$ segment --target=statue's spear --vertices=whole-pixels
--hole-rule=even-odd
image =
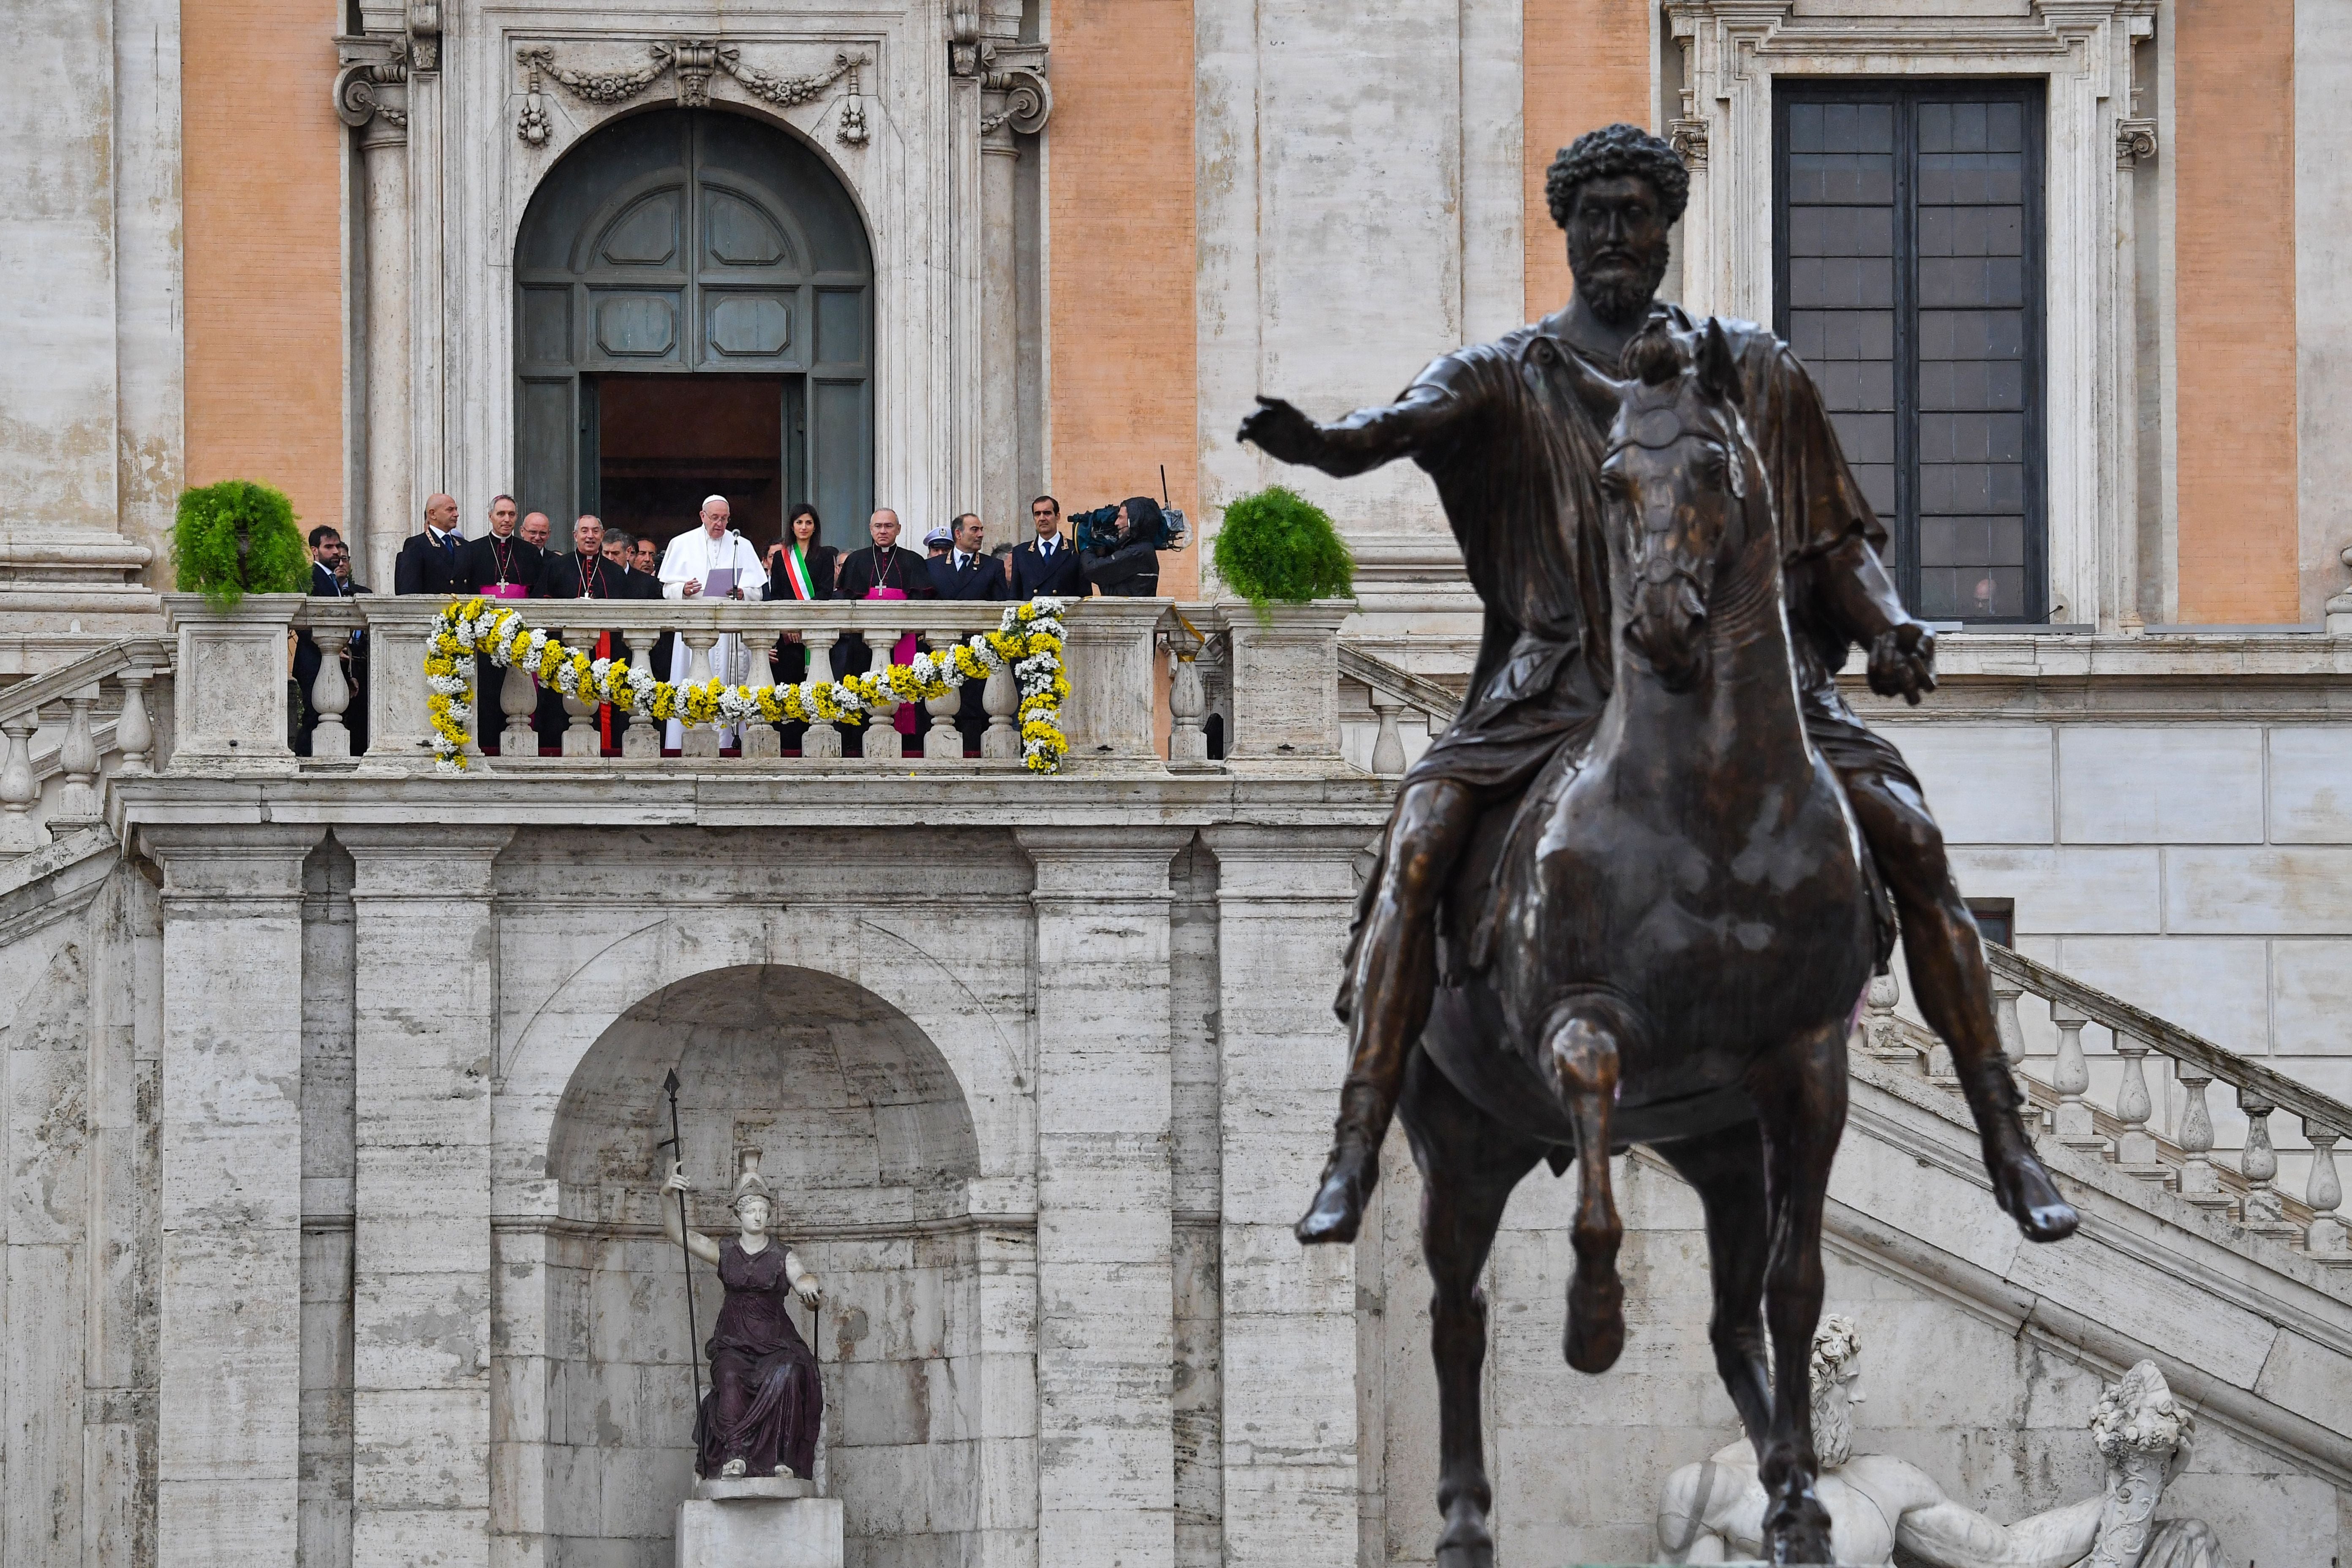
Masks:
[[[702,1394],[699,1378],[698,1331],[694,1298],[691,1250],[688,1241],[688,1213],[684,1190],[677,1193],[680,1223],[682,1259],[685,1270],[689,1320],[689,1350],[693,1371],[696,1410],[700,1411]],[[673,1137],[658,1146],[670,1148],[676,1163],[682,1168],[683,1153],[677,1102],[680,1081],[674,1068],[667,1072],[664,1086],[668,1099]]]

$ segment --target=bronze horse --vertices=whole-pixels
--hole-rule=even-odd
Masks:
[[[1580,1172],[1564,1352],[1571,1366],[1597,1373],[1616,1362],[1624,1335],[1610,1153],[1647,1144],[1696,1189],[1705,1207],[1713,1286],[1712,1347],[1771,1495],[1765,1541],[1773,1563],[1828,1562],[1829,1518],[1816,1498],[1806,1362],[1824,1293],[1819,1247],[1826,1184],[1847,1111],[1845,1041],[1871,970],[1877,936],[1866,854],[1835,775],[1809,743],[1800,718],[1781,588],[1782,552],[1766,475],[1739,416],[1739,375],[1723,332],[1710,321],[1695,343],[1654,332],[1630,356],[1639,379],[1612,382],[1568,359],[1562,367],[1609,433],[1601,477],[1618,659],[1616,682],[1589,749],[1539,776],[1510,828],[1488,895],[1498,923],[1490,967],[1442,987],[1399,1106],[1423,1182],[1423,1245],[1434,1286],[1433,1340],[1441,1408],[1440,1568],[1491,1568],[1490,1487],[1481,1446],[1478,1379],[1485,1351],[1485,1307],[1475,1287],[1511,1191],[1539,1162]],[[1769,1320],[1776,1378],[1764,1361]]]

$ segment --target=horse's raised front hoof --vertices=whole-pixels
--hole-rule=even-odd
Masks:
[[[1361,1222],[1365,1196],[1370,1189],[1370,1157],[1360,1151],[1344,1147],[1333,1151],[1312,1204],[1295,1227],[1296,1237],[1302,1245],[1347,1244],[1356,1240]]]
[[[2031,1147],[2021,1142],[2002,1155],[1988,1152],[1987,1163],[1998,1205],[2011,1215],[2027,1240],[2044,1243],[2063,1239],[2075,1232],[2079,1224],[2079,1214],[2058,1192],[2053,1181]]]
[[[1774,1565],[1814,1565],[1833,1563],[1829,1514],[1810,1487],[1785,1499],[1769,1511],[1764,1527],[1765,1559]]]
[[[1587,1270],[1579,1266],[1570,1286],[1564,1353],[1570,1366],[1587,1374],[1605,1372],[1618,1361],[1624,1345],[1623,1289],[1621,1279],[1612,1268],[1596,1279],[1588,1278]]]
[[[1483,1511],[1465,1500],[1449,1511],[1447,1523],[1441,1535],[1435,1555],[1435,1568],[1494,1568],[1494,1542]]]

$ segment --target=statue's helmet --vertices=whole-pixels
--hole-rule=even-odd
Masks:
[[[775,1194],[761,1174],[759,1167],[763,1152],[756,1147],[740,1150],[739,1173],[733,1187],[730,1207],[739,1212],[747,1200],[756,1198],[765,1204],[771,1215],[775,1212]]]

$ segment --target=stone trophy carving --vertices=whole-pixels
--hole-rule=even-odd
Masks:
[[[2144,1360],[2107,1388],[2089,1423],[2094,1441],[2108,1463],[2103,1493],[2005,1526],[1951,1500],[1925,1470],[1894,1456],[1853,1453],[1853,1405],[1861,1402],[1858,1334],[1849,1319],[1831,1315],[1813,1337],[1809,1374],[1814,1433],[1822,1470],[1818,1491],[1832,1518],[1832,1562],[1856,1568],[1892,1568],[1897,1552],[1936,1568],[2222,1568],[2218,1540],[2209,1526],[2197,1520],[2151,1520],[2167,1483],[2188,1462],[2194,1419],[2174,1401],[2158,1367]],[[1693,1564],[1759,1562],[1767,1500],[1751,1447],[1742,1440],[1668,1477],[1656,1524],[1666,1563]]]
[[[1824,1188],[1845,1115],[1845,1033],[1897,907],[1919,1007],[1951,1047],[1999,1202],[2031,1239],[2062,1238],[2077,1222],[2031,1149],[1994,1020],[1982,951],[1915,776],[1838,696],[1833,676],[1859,643],[1875,690],[1916,701],[1934,688],[1932,634],[1904,608],[1877,556],[1885,537],[1843,458],[1816,385],[1783,343],[1751,323],[1694,320],[1653,300],[1689,185],[1685,163],[1665,142],[1622,124],[1581,136],[1550,168],[1546,191],[1577,281],[1570,304],[1547,320],[1439,359],[1395,402],[1325,424],[1266,397],[1239,432],[1275,458],[1347,477],[1408,456],[1432,473],[1486,613],[1481,653],[1461,715],[1407,775],[1363,903],[1339,1004],[1352,1049],[1332,1156],[1298,1234],[1307,1243],[1353,1240],[1388,1121],[1401,1110],[1423,1174],[1442,1430],[1438,1568],[1491,1568],[1493,1549],[1478,1405],[1486,1319],[1475,1287],[1511,1189],[1539,1163],[1581,1172],[1565,1352],[1580,1371],[1606,1370],[1624,1336],[1609,1153],[1649,1144],[1701,1194],[1711,1248],[1716,1356],[1773,1498],[1762,1528],[1773,1562],[1824,1561],[1831,1521],[1815,1494],[1810,1403],[1770,1394],[1801,1386],[1823,1289],[1819,1251]],[[1767,1311],[1778,1378],[1765,1364]]]
[[[820,1300],[818,1283],[790,1247],[770,1237],[774,1195],[759,1173],[760,1150],[745,1150],[730,1202],[740,1231],[719,1241],[686,1228],[671,1201],[660,1204],[666,1233],[699,1260],[716,1266],[725,1294],[708,1350],[711,1378],[696,1422],[697,1475],[730,1480],[754,1475],[811,1479],[824,1398],[817,1362],[785,1310],[792,1297],[813,1310]],[[693,1190],[680,1165],[673,1165],[662,1190],[666,1196]]]

